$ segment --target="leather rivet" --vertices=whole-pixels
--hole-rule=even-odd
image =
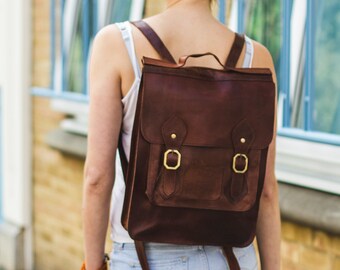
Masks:
[[[171,138],[174,139],[178,138],[177,137],[177,135],[173,133],[172,135],[171,133]]]
[[[245,138],[241,138],[240,141],[241,143],[245,143],[246,141],[246,139]]]

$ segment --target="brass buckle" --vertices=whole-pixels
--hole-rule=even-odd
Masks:
[[[164,157],[163,164],[166,169],[171,170],[176,170],[180,167],[181,161],[181,155],[179,151],[177,150],[170,149],[168,150],[164,153]],[[178,158],[177,164],[174,166],[170,166],[167,164],[167,160],[169,152],[170,153],[172,153],[177,154]]]
[[[242,174],[246,172],[248,168],[248,158],[245,154],[241,154],[239,153],[235,155],[234,154],[233,161],[233,169],[235,173]],[[239,157],[243,158],[245,161],[245,165],[243,169],[242,170],[238,170],[236,167],[236,161],[238,157],[239,159]]]

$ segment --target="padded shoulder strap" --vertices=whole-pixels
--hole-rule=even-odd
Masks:
[[[147,23],[142,20],[134,22],[130,22],[139,29],[144,35],[148,40],[150,43],[163,59],[168,61],[172,63],[176,63],[176,62],[169,51],[156,33]]]
[[[240,56],[245,42],[245,38],[244,36],[237,33],[235,33],[235,38],[232,46],[228,57],[226,62],[225,67],[236,67],[236,65]]]

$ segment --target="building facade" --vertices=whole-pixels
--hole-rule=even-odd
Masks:
[[[19,0],[6,1],[0,0],[0,162],[0,269],[78,269],[83,258],[83,247],[81,213],[83,167],[86,153],[86,127],[88,108],[86,73],[92,35],[105,24],[128,19],[132,20],[157,13],[166,7],[165,0],[84,1],[42,0],[23,1]],[[337,34],[333,30],[340,26],[338,22],[328,19],[340,13],[340,5],[334,0],[317,6],[316,0],[294,1],[290,0],[260,1],[219,1],[219,8],[213,8],[216,15],[233,29],[247,34],[263,42],[271,50],[279,78],[279,134],[277,142],[277,175],[280,182],[280,204],[282,220],[282,270],[340,269],[340,99],[339,78],[335,75],[340,68],[340,51],[337,47]],[[108,239],[107,250],[111,247]]]

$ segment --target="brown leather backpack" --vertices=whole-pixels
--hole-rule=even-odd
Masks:
[[[136,243],[137,251],[143,270],[149,269],[142,242],[156,242],[189,245],[208,245],[223,246],[231,270],[240,269],[231,247],[243,247],[248,245],[254,240],[260,199],[265,177],[267,153],[273,135],[275,88],[270,70],[266,68],[235,68],[244,44],[244,37],[237,34],[226,64],[222,64],[216,56],[210,53],[182,57],[178,65],[155,32],[145,22],[141,21],[135,24],[159,53],[163,60],[152,59],[144,57],[142,75],[132,135],[130,161],[128,165],[123,151],[120,151],[123,169],[126,174],[126,191],[123,210],[122,223]],[[186,60],[190,57],[200,57],[207,55],[214,56],[224,69],[219,70],[203,67],[185,67]]]

